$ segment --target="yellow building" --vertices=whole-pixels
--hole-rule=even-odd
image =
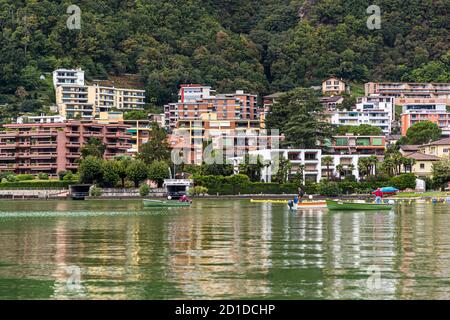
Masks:
[[[322,91],[323,95],[338,95],[346,92],[346,84],[344,81],[334,77],[333,77],[323,81],[322,86]]]
[[[144,144],[148,142],[153,121],[149,120],[125,120],[122,112],[100,112],[98,123],[107,124],[122,123],[129,126],[127,132],[132,136],[129,142],[133,147],[128,151],[136,153],[140,151],[140,147]]]
[[[71,85],[65,85],[56,87],[56,101],[60,115],[67,119],[90,119],[94,118],[97,112],[95,106],[95,89],[96,88],[82,85],[75,84]]]
[[[112,86],[88,85],[71,84],[69,85],[63,85],[56,87],[56,101],[60,115],[68,119],[92,119],[99,116],[103,112],[107,112],[114,108],[120,110],[143,110],[145,103],[145,91],[136,89],[126,89],[116,88]]]
[[[419,146],[419,152],[423,153],[424,154],[436,156],[440,158],[450,159],[450,138],[447,138],[436,141],[423,145]]]
[[[405,157],[406,158],[415,160],[415,163],[412,168],[412,173],[419,177],[431,177],[433,172],[433,164],[442,160],[442,159],[436,156],[432,155],[424,154],[420,152],[413,152],[415,153],[406,154]]]

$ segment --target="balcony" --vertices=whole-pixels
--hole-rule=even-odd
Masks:
[[[14,153],[0,153],[0,159],[5,160],[15,160],[16,156],[16,154]]]
[[[81,146],[79,142],[68,142],[67,144],[66,142],[66,147],[71,148],[80,148],[80,146]]]
[[[66,152],[66,157],[69,158],[79,158],[81,157],[81,153],[77,152],[68,152],[67,154]]]

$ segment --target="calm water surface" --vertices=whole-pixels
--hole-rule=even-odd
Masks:
[[[422,203],[400,204],[391,212],[329,212],[325,209],[290,213],[284,204],[255,204],[243,201],[196,201],[193,208],[143,209],[140,201],[128,202],[120,201],[74,202],[66,201],[0,202],[0,299],[217,299],[221,298],[296,299],[450,299],[450,205],[435,205]],[[81,271],[79,286],[73,285],[77,283],[77,268]]]

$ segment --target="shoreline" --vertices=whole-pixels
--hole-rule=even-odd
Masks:
[[[0,198],[0,202],[5,201],[11,202],[14,201],[94,201],[109,201],[114,200],[121,201],[125,200],[136,201],[141,201],[145,199],[162,200],[167,200],[167,197],[155,196],[143,196],[115,197],[113,196],[87,197],[83,200],[75,200],[69,197],[26,197],[19,196],[12,198]],[[291,200],[297,195],[293,194],[255,194],[253,195],[211,195],[191,197],[194,201],[197,200],[245,200],[256,199],[262,200],[266,199],[281,200]],[[400,194],[395,196],[385,197],[384,199],[399,201],[424,200],[439,199],[450,199],[450,193],[441,192],[437,192],[434,194],[426,193],[426,195],[419,193],[414,194],[408,193],[408,196],[404,197]],[[331,196],[314,195],[312,200],[338,199],[341,200],[365,200],[374,196],[368,194],[366,195],[353,195]],[[309,200],[308,195],[304,198],[305,202]]]

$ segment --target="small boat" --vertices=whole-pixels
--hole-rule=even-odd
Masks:
[[[327,206],[326,202],[322,201],[307,201],[309,202],[304,201],[304,202],[299,203],[295,206],[294,206],[293,210],[297,209],[312,208],[326,208]],[[288,204],[289,200],[274,200],[266,199],[268,200],[260,199],[256,200],[254,199],[249,200],[253,203],[265,203],[284,204]]]
[[[393,205],[387,204],[381,204],[363,203],[347,202],[337,201],[327,200],[326,203],[329,210],[391,210],[393,207]]]
[[[280,200],[264,199],[251,199],[250,202],[253,203],[272,203],[287,204],[288,202],[288,200]]]
[[[170,201],[150,200],[143,200],[144,207],[160,208],[169,207],[190,207],[191,205],[192,204],[188,202]]]

